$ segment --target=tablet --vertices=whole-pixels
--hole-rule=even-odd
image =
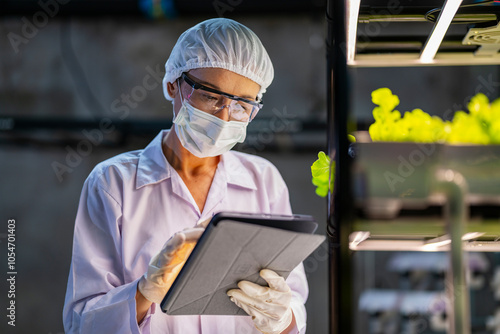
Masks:
[[[247,280],[262,285],[268,285],[259,275],[260,270],[265,268],[270,269],[287,279],[291,271],[303,261],[325,240],[325,236],[313,234],[318,226],[312,216],[304,215],[283,216],[279,215],[229,213],[219,213],[214,216],[208,225],[176,279],[161,303],[162,312],[173,315],[247,315],[244,311],[231,302],[226,293],[229,289],[237,288],[237,283],[241,280]]]

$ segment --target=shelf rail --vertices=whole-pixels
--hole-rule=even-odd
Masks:
[[[346,334],[353,332],[352,321],[353,310],[352,293],[352,272],[349,245],[349,236],[352,231],[353,213],[353,202],[351,192],[350,160],[348,154],[349,145],[348,135],[349,85],[347,69],[346,52],[346,36],[345,19],[346,9],[344,1],[328,1],[327,6],[328,35],[327,40],[327,99],[328,121],[328,151],[331,161],[335,163],[335,187],[328,197],[327,234],[329,242],[329,308],[330,312],[329,321],[330,333]]]
[[[448,308],[448,315],[449,333],[470,333],[469,291],[465,279],[465,268],[463,258],[463,244],[462,237],[465,232],[465,223],[467,215],[468,207],[466,203],[467,188],[467,183],[464,177],[459,173],[450,169],[438,169],[435,174],[436,182],[436,191],[442,193],[446,196],[447,200],[445,208],[445,217],[447,230],[451,240],[449,255],[449,266],[446,278],[446,291],[449,303]]]
[[[351,164],[348,139],[349,119],[350,85],[348,73],[348,58],[349,48],[346,29],[346,17],[349,13],[346,9],[346,0],[341,1],[329,0],[327,4],[327,12],[328,32],[326,44],[327,50],[327,99],[328,121],[328,152],[335,169],[334,180],[334,189],[328,194],[327,231],[329,247],[329,332],[333,334],[346,334],[353,333],[354,327],[353,276],[351,261],[351,251],[349,247],[349,236],[353,232],[354,214],[354,203],[352,191]],[[469,297],[465,277],[465,269],[463,263],[463,246],[462,237],[465,231],[465,222],[467,214],[466,196],[467,192],[467,183],[461,174],[450,169],[438,169],[435,175],[434,191],[446,197],[445,215],[447,228],[450,239],[450,264],[446,282],[449,305],[449,333],[470,333]]]

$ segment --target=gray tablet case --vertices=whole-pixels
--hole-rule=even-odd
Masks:
[[[261,269],[268,268],[287,278],[290,272],[305,259],[325,240],[325,236],[313,234],[317,226],[312,217],[303,215],[286,216],[220,213],[214,216],[161,304],[161,310],[170,315],[247,315],[244,311],[235,305],[225,293],[229,290],[235,288],[240,280],[247,280],[262,285],[267,283],[258,275]]]

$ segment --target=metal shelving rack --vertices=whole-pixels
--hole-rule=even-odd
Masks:
[[[330,333],[353,333],[354,327],[353,276],[351,260],[352,252],[358,250],[400,250],[423,251],[433,247],[437,250],[448,250],[450,259],[446,287],[453,301],[448,320],[449,333],[470,333],[469,303],[462,256],[464,251],[474,251],[478,247],[486,251],[500,252],[500,229],[497,221],[484,220],[476,224],[470,224],[468,213],[470,205],[486,202],[489,206],[500,207],[500,174],[492,174],[493,186],[484,191],[477,177],[478,173],[492,173],[491,164],[472,171],[460,167],[460,159],[479,150],[494,151],[496,156],[500,156],[499,146],[456,148],[438,144],[429,158],[430,164],[424,168],[426,175],[414,176],[430,181],[420,189],[420,194],[408,200],[391,199],[387,194],[377,193],[377,189],[361,198],[354,190],[354,179],[365,176],[377,168],[371,161],[363,161],[363,154],[373,149],[377,150],[376,143],[356,143],[356,159],[352,159],[353,152],[347,136],[355,127],[349,120],[350,100],[350,86],[349,67],[443,66],[448,65],[500,65],[499,43],[490,39],[500,35],[500,25],[478,26],[469,29],[465,35],[454,34],[444,36],[452,20],[481,23],[497,20],[500,15],[500,7],[493,7],[493,1],[481,4],[492,7],[464,6],[465,2],[452,0],[422,0],[417,7],[410,1],[401,1],[403,8],[397,15],[371,15],[363,11],[363,5],[376,6],[380,9],[394,2],[371,0],[344,0],[329,0],[327,4],[328,33],[327,38],[328,142],[328,152],[335,164],[335,188],[328,198],[327,234],[329,242],[329,281]],[[362,21],[420,22],[428,20],[420,13],[425,6],[439,7],[432,30],[410,40],[393,39],[387,38],[373,41],[360,47],[363,51],[356,55],[356,25]],[[407,206],[435,204],[442,206],[444,219],[440,221],[400,222],[394,219],[377,219],[377,209],[395,204],[396,211]],[[415,149],[415,144],[381,143],[399,152],[410,152]],[[360,219],[357,212],[361,210],[376,212],[372,218]],[[386,156],[388,163],[378,168],[391,169],[390,153]],[[464,234],[475,232],[464,246]],[[500,158],[492,166],[500,168]],[[373,197],[382,201],[374,204]],[[366,169],[360,173],[359,165]]]

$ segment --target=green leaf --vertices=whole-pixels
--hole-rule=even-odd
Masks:
[[[315,178],[320,177],[325,174],[328,178],[330,166],[330,158],[322,151],[321,150],[318,154],[318,160],[317,160],[312,164],[311,169],[312,176]]]
[[[328,187],[317,187],[315,191],[318,196],[322,197],[326,197],[328,193]]]
[[[472,97],[468,105],[469,112],[461,111],[455,112],[452,122],[445,122],[437,116],[432,116],[418,108],[404,114],[402,118],[399,111],[393,110],[399,103],[399,98],[387,88],[381,88],[372,92],[372,102],[377,105],[373,110],[374,123],[369,126],[369,133],[372,141],[422,142],[423,143],[442,142],[466,144],[485,144],[500,143],[499,125],[500,113],[500,98],[490,103],[488,98],[485,94],[479,93]]]
[[[388,88],[380,88],[372,92],[371,97],[372,95],[372,102],[377,105],[379,105],[383,109],[387,111],[392,111],[400,102],[398,96],[392,94],[392,91]]]
[[[316,195],[323,197],[327,196],[329,188],[330,174],[330,169],[331,161],[329,157],[321,150],[318,154],[318,159],[311,165],[312,182],[316,187]]]

